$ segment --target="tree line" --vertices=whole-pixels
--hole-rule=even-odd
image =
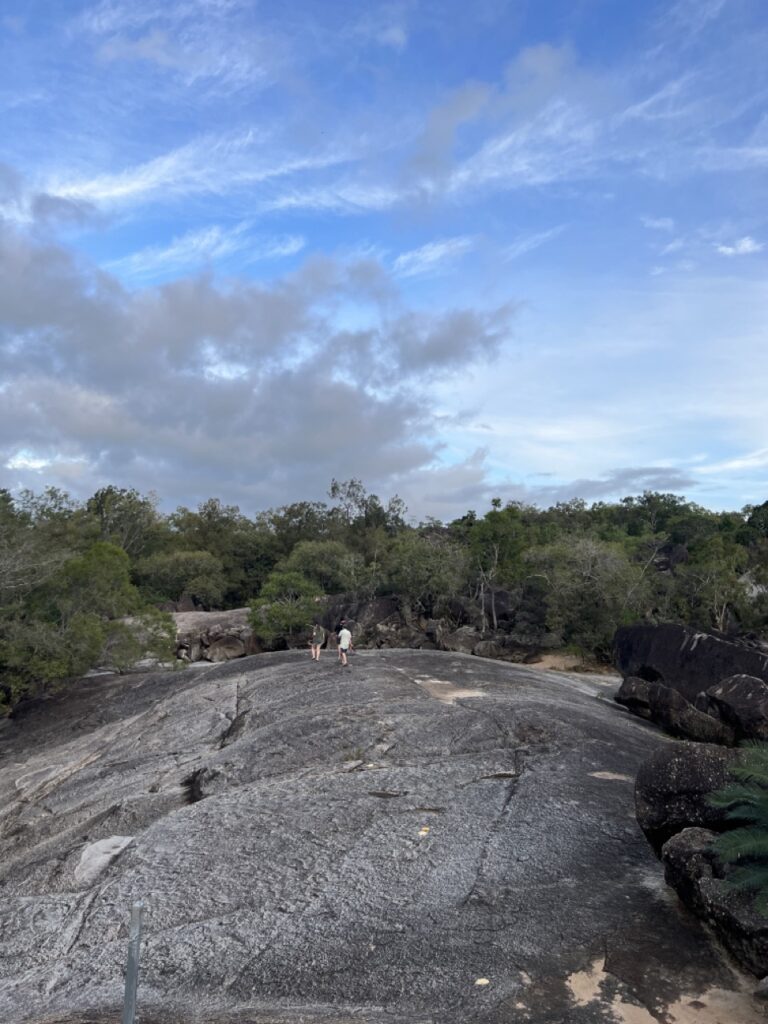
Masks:
[[[53,487],[37,493],[0,491],[0,699],[6,706],[101,664],[124,669],[143,652],[170,653],[174,634],[172,623],[158,608],[185,597],[204,610],[252,605],[254,626],[265,641],[306,628],[321,595],[341,594],[360,602],[382,595],[395,595],[406,623],[442,617],[450,627],[469,624],[485,632],[501,631],[523,646],[567,647],[607,660],[615,627],[632,621],[679,622],[703,629],[761,633],[768,621],[768,502],[733,512],[712,512],[676,495],[648,491],[613,503],[572,500],[545,508],[494,499],[483,515],[472,511],[451,522],[410,522],[400,497],[382,501],[358,480],[332,481],[326,502],[300,501],[249,516],[213,497],[196,508],[161,513],[157,496],[109,485],[82,503]]]

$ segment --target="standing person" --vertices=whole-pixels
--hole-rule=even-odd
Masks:
[[[353,647],[352,643],[351,634],[345,619],[342,619],[338,633],[338,648],[339,660],[342,666],[348,666],[347,657],[348,651]]]
[[[315,622],[313,626],[312,634],[310,642],[310,648],[312,660],[319,661],[321,648],[325,641],[326,637],[326,631],[319,623]]]

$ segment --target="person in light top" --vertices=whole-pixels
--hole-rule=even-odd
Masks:
[[[348,666],[347,655],[350,649],[353,649],[351,634],[345,619],[342,619],[338,633],[338,650],[339,660],[342,666]]]

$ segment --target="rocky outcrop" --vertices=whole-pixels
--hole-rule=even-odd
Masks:
[[[666,750],[671,742],[599,696],[588,678],[561,676],[464,655],[387,649],[359,651],[344,670],[330,657],[315,663],[300,651],[265,654],[189,672],[89,679],[0,725],[4,769],[0,775],[0,1022],[109,1021],[120,1019],[129,908],[139,896],[146,901],[138,1017],[163,1023],[244,1021],[481,1024],[638,1020],[682,1021],[677,1009],[695,1002],[727,1008],[721,1019],[753,1024],[763,1019],[743,991],[744,981],[694,919],[679,914],[648,882],[657,865],[630,816],[633,774],[649,749]]]
[[[738,740],[750,738],[764,741],[768,739],[768,684],[762,680],[753,676],[739,674],[726,679],[697,696],[697,707],[726,724]]]
[[[768,920],[755,909],[754,894],[735,889],[729,882],[730,867],[720,862],[712,845],[717,834],[737,826],[740,822],[726,816],[726,810],[710,803],[710,795],[732,781],[729,771],[739,752],[708,744],[683,743],[658,751],[639,769],[635,789],[636,812],[639,823],[649,841],[665,865],[665,878],[685,904],[711,927],[724,945],[744,967],[758,977],[768,975]]]
[[[216,663],[242,657],[248,654],[257,653],[260,649],[253,636],[249,621],[249,609],[243,608],[220,612],[206,612],[200,611],[171,613],[177,627],[176,657],[185,662],[207,661]]]
[[[721,638],[712,634],[699,632],[684,626],[666,624],[662,625],[635,625],[618,628],[614,641],[614,663],[623,677],[634,676],[652,682],[660,682],[677,691],[692,704],[698,694],[736,674],[750,675],[768,683],[768,651]]]
[[[634,713],[650,719],[674,735],[710,742],[732,744],[746,738],[768,739],[768,655],[754,647],[727,641],[711,634],[697,633],[685,627],[672,625],[654,626],[640,625],[618,629],[614,642],[615,664],[626,677],[615,699]],[[740,670],[751,666],[752,675]]]
[[[635,804],[637,820],[647,839],[657,853],[670,838],[685,829],[694,826],[721,832],[726,826],[724,810],[711,806],[708,800],[709,794],[723,787],[729,779],[728,770],[737,755],[736,751],[715,745],[684,742],[662,747],[642,764],[636,778],[635,789]]]
[[[768,919],[756,911],[753,898],[728,884],[727,870],[719,860],[711,845],[716,833],[700,828],[686,828],[666,842],[661,852],[667,882],[675,888],[682,901],[695,913],[712,927],[731,954],[757,977],[762,977],[768,969]]]
[[[520,638],[500,630],[483,632],[474,624],[457,625],[446,619],[431,619],[404,613],[396,597],[380,597],[365,602],[341,596],[322,599],[318,604],[318,620],[330,634],[334,633],[343,618],[348,622],[356,648],[403,648],[451,651],[521,663],[536,657],[539,651],[553,647],[553,638]],[[250,609],[244,608],[223,612],[206,612],[200,611],[172,614],[178,626],[177,657],[185,662],[208,661],[224,661],[263,651],[306,646],[307,637],[286,638],[270,647],[262,646],[253,635],[249,622]],[[462,617],[460,606],[456,613]]]
[[[677,691],[657,682],[649,682],[634,676],[624,679],[615,697],[616,701],[625,706],[635,714],[659,724],[671,735],[704,742],[734,745],[736,731],[728,724],[693,706]]]

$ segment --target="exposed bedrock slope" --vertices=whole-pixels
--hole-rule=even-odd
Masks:
[[[316,664],[298,651],[263,655],[185,673],[82,681],[68,695],[24,712],[2,727],[0,787],[0,1022],[119,1020],[128,909],[139,896],[147,902],[140,988],[141,1022],[381,1021],[576,1024],[762,1021],[744,980],[664,884],[657,862],[634,820],[633,782],[639,763],[669,740],[613,703],[611,680],[550,673],[454,654],[413,651],[358,652],[345,672],[328,656]]]

